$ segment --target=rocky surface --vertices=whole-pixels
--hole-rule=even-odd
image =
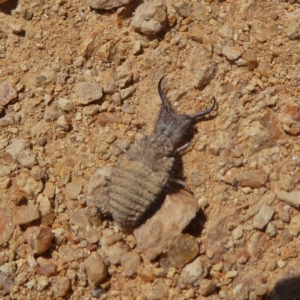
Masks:
[[[14,299],[171,299],[290,300],[299,298],[300,175],[299,36],[300,1],[211,0],[189,1],[162,0],[144,1],[114,0],[0,1],[0,299]],[[132,233],[122,232],[109,216],[102,216],[86,196],[88,182],[97,169],[107,170],[134,141],[152,132],[161,103],[157,91],[157,82],[164,75],[163,89],[172,106],[181,114],[192,114],[210,107],[214,95],[218,104],[215,111],[195,124],[186,141],[190,146],[180,153],[172,179],[166,190],[167,197],[148,220]],[[185,193],[175,182],[185,181]]]

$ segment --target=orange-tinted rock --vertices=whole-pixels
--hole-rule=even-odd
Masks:
[[[250,170],[248,171],[242,172],[237,174],[236,178],[240,185],[244,187],[258,188],[263,186],[267,181],[268,179],[268,175],[265,171],[261,170]]]
[[[4,106],[17,97],[17,91],[12,87],[11,83],[7,82],[4,82],[0,83],[0,105],[3,106]]]
[[[180,191],[180,192],[168,195],[165,200],[161,208],[155,213],[153,217],[147,220],[145,224],[135,230],[134,234],[136,238],[137,246],[137,250],[145,255],[149,259],[153,260],[172,242],[175,237],[177,237],[196,215],[199,208],[197,201],[192,195],[184,191]]]
[[[15,207],[12,209],[13,221],[14,224],[19,225],[27,224],[31,222],[40,218],[40,214],[37,205],[21,205],[23,206],[19,206]]]
[[[100,283],[104,281],[107,276],[107,269],[102,259],[98,253],[96,252],[92,252],[90,256],[86,259],[85,258],[84,264],[86,271],[89,283],[90,286],[94,289],[98,287]]]
[[[195,238],[192,236],[185,234],[181,234],[171,243],[168,250],[167,251],[167,260],[176,268],[181,268],[186,264],[191,261],[196,257],[199,252],[199,246]]]
[[[14,230],[14,225],[12,222],[12,218],[10,214],[4,209],[0,209],[0,245],[6,243],[10,238]]]
[[[42,225],[40,226],[36,226],[27,228],[27,229],[23,235],[26,241],[32,248],[34,252],[34,253],[41,254],[47,251],[49,248],[53,239],[54,235],[51,230],[51,228]]]
[[[283,129],[293,135],[296,135],[300,133],[300,106],[294,106],[288,105],[285,109],[281,117],[281,121],[283,124]]]

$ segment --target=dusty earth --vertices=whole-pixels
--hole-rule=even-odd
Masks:
[[[272,299],[279,300],[300,299],[300,243],[299,239],[300,227],[300,142],[299,70],[300,56],[300,2],[296,0],[229,0],[225,1],[195,0],[176,1],[172,0],[135,1],[123,0],[92,1],[65,0],[3,1],[0,5],[0,233],[0,299],[198,299]],[[152,219],[132,234],[124,233],[109,216],[102,216],[95,206],[87,206],[86,196],[89,180],[97,169],[114,165],[118,157],[137,139],[152,132],[161,104],[157,89],[158,79],[167,74],[162,86],[171,104],[181,114],[191,114],[210,107],[214,95],[219,105],[212,113],[195,124],[194,129],[186,140],[191,144],[181,154],[182,171],[172,176],[185,182],[188,193],[174,191],[153,218],[159,216],[164,221],[159,228]]]

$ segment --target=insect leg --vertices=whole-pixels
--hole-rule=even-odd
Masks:
[[[172,178],[170,178],[169,181],[172,182],[173,182],[180,185],[184,187],[186,186],[186,183],[183,181],[178,179]]]
[[[184,144],[184,145],[180,147],[175,150],[174,149],[174,153],[178,153],[186,149],[186,147],[187,149],[190,144],[191,143],[189,143],[188,143]]]

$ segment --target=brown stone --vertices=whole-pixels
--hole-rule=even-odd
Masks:
[[[248,170],[250,171],[245,171],[237,174],[236,178],[240,185],[244,187],[258,188],[261,187],[266,183],[268,179],[268,175],[265,171],[261,170]]]
[[[180,192],[168,195],[165,200],[162,206],[152,218],[148,219],[146,223],[134,231],[134,234],[136,238],[137,250],[142,253],[149,259],[153,260],[165,249],[166,249],[173,239],[179,235],[195,216],[199,208],[197,201],[192,195],[184,191],[180,191]]]
[[[12,221],[12,217],[5,209],[1,209],[0,207],[0,245],[1,245],[7,242],[10,238],[14,230],[14,226],[15,227]]]
[[[252,70],[258,66],[258,62],[256,53],[252,49],[248,49],[243,53],[242,57],[246,62],[246,64],[249,70]]]
[[[98,253],[96,252],[92,252],[90,256],[86,259],[85,258],[84,264],[86,271],[89,283],[90,286],[94,289],[96,289],[100,284],[102,282],[106,279],[107,275],[107,269],[102,259]]]
[[[295,249],[295,248],[287,246],[288,247],[283,247],[279,250],[281,250],[281,259],[283,260],[287,260],[289,258],[294,258],[298,256],[298,254],[296,250]]]
[[[47,251],[49,248],[53,239],[54,235],[49,227],[41,225],[42,226],[35,226],[27,228],[27,229],[23,235],[28,244],[32,247],[34,253],[41,254]]]
[[[66,296],[69,291],[71,287],[71,283],[69,278],[68,277],[58,276],[56,278],[55,276],[53,287],[54,291],[57,296],[62,297]]]
[[[13,219],[13,223],[16,225],[20,225],[27,224],[40,218],[40,214],[37,205],[21,205],[23,206],[18,206],[13,208],[12,211]]]
[[[296,135],[300,133],[300,106],[297,106],[287,105],[281,117],[281,120],[283,124],[283,129],[293,135]]]
[[[171,243],[167,251],[167,260],[176,268],[182,268],[186,263],[190,262],[196,257],[199,252],[199,246],[195,238],[192,236],[185,234],[181,234]]]
[[[7,82],[1,82],[0,85],[0,105],[3,106],[4,106],[10,102],[18,96],[17,91],[12,87],[11,83]]]

